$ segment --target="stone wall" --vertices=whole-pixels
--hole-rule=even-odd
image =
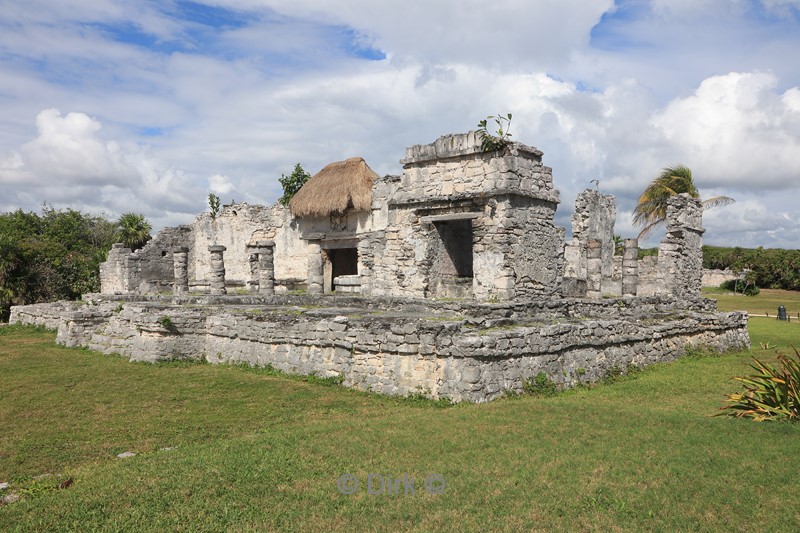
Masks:
[[[703,269],[702,274],[702,287],[718,287],[725,282],[742,278],[741,274],[737,274],[728,269],[723,270],[719,269]]]
[[[592,306],[587,300],[561,303],[549,311],[547,305],[500,304],[459,306],[453,303],[430,307],[413,302],[399,302],[395,307],[381,301],[381,311],[368,305],[355,307],[342,305],[367,302],[363,299],[309,300],[291,312],[274,304],[288,302],[262,298],[262,305],[246,306],[229,305],[246,300],[228,297],[209,297],[205,300],[188,299],[181,305],[161,301],[139,302],[95,301],[78,306],[46,309],[40,305],[14,309],[15,322],[28,322],[44,315],[60,315],[57,341],[68,346],[86,346],[104,353],[118,353],[133,360],[156,361],[181,358],[274,367],[287,372],[342,377],[346,386],[388,394],[424,393],[432,397],[479,402],[494,399],[507,391],[520,392],[525,381],[544,371],[552,380],[565,386],[601,378],[611,370],[678,358],[689,344],[722,350],[747,348],[746,313],[714,313],[713,302],[699,303],[694,310],[676,311],[674,300],[644,300],[648,321],[631,302],[637,299],[619,299]],[[582,306],[584,312],[603,308],[609,312],[595,318],[553,318],[553,313],[578,315]],[[333,307],[315,307],[320,301]],[[171,323],[165,327],[163,317],[169,317]]]

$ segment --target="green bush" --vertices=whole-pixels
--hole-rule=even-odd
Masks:
[[[734,279],[723,282],[720,286],[720,288],[749,296],[757,296],[760,292],[759,287],[752,283],[748,283],[744,280]]]
[[[796,348],[794,358],[781,354],[776,355],[782,367],[779,369],[754,357],[755,363],[750,365],[757,373],[750,376],[732,378],[744,384],[745,392],[727,394],[726,399],[730,404],[722,408],[723,412],[719,413],[735,417],[751,418],[755,421],[771,420],[776,419],[800,420],[800,354]]]
[[[532,378],[524,380],[523,385],[523,389],[524,393],[531,394],[540,397],[547,397],[555,395],[559,390],[558,385],[554,382],[543,372],[540,372]]]

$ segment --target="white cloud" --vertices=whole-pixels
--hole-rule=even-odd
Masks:
[[[23,145],[19,153],[13,156],[19,172],[41,184],[56,183],[65,180],[74,184],[121,184],[136,178],[134,170],[126,160],[126,155],[116,141],[105,141],[96,135],[102,127],[100,123],[85,114],[72,112],[62,117],[58,109],[47,109],[40,112],[36,119],[36,123],[39,134],[37,138]],[[6,174],[0,174],[0,181],[6,181]],[[11,174],[9,180],[15,177]]]
[[[668,142],[672,144],[676,158],[688,164],[710,186],[726,185],[739,188],[752,186],[755,178],[761,188],[797,188],[800,175],[800,114],[796,109],[797,87],[780,94],[775,91],[777,81],[773,75],[766,73],[731,73],[705,79],[692,96],[674,100],[661,112],[655,115],[652,123],[663,132]]]
[[[217,174],[212,176],[208,177],[209,191],[218,195],[226,195],[235,190],[235,187],[228,176],[227,176]]]

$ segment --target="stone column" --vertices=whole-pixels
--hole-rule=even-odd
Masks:
[[[173,250],[174,283],[173,290],[174,294],[184,294],[189,292],[188,277],[188,247],[178,247]]]
[[[213,245],[208,247],[209,252],[211,253],[209,283],[210,281],[210,293],[215,295],[226,294],[225,281],[225,271],[223,254],[227,247],[220,245]]]
[[[586,280],[587,288],[586,294],[587,298],[593,298],[598,299],[602,297],[601,289],[602,279],[602,249],[603,245],[602,241],[595,239],[590,239],[587,243],[587,276]]]
[[[274,257],[275,243],[272,241],[256,241],[259,248],[259,293],[265,295],[272,295],[275,291]]]
[[[622,296],[636,296],[638,285],[638,239],[625,239],[624,244],[623,260],[622,265]]]
[[[250,277],[246,280],[247,291],[250,293],[257,293],[259,288],[259,254],[252,250],[248,257],[248,261]],[[252,248],[249,244],[248,249]]]
[[[320,240],[316,239],[309,239],[308,256],[307,291],[308,295],[315,295],[323,293],[323,283],[324,279],[323,270],[323,261]]]

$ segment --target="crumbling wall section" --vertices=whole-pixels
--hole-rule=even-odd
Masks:
[[[101,289],[101,293],[106,294],[123,294],[138,290],[139,284],[139,277],[140,271],[136,263],[138,256],[132,256],[132,252],[130,248],[125,247],[123,243],[114,243],[108,254],[107,260],[99,265],[99,272]]]
[[[592,240],[600,241],[600,256],[601,266],[600,279],[601,293],[619,295],[621,290],[619,280],[614,278],[614,229],[617,211],[614,196],[603,194],[596,190],[586,189],[577,196],[572,219],[572,238],[564,248],[564,277],[570,279],[568,286],[578,286],[575,280],[587,280],[588,243]],[[582,296],[579,294],[570,294],[570,296]]]

